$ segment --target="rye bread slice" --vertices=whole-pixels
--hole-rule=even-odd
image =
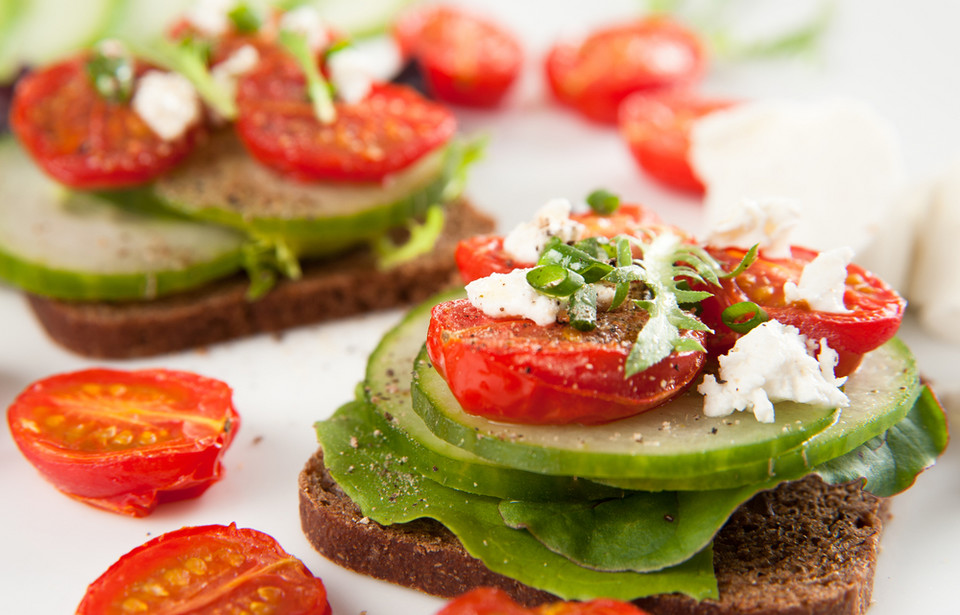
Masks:
[[[714,539],[714,561],[721,598],[699,602],[676,593],[637,600],[639,605],[654,615],[850,615],[864,613],[869,606],[879,542],[886,511],[886,501],[863,492],[857,483],[830,486],[817,477],[811,476],[759,494],[742,506]],[[451,532],[434,520],[424,519],[405,524],[383,526],[365,517],[326,471],[321,449],[306,464],[299,478],[301,526],[310,543],[321,554],[337,564],[366,575],[449,599],[479,586],[499,587],[527,606],[558,600],[552,595],[488,570],[480,561],[469,555]]]
[[[192,291],[144,302],[70,302],[28,294],[29,304],[50,338],[67,349],[89,357],[118,359],[149,356],[187,349],[264,332],[278,332],[289,328],[422,301],[458,279],[453,254],[459,239],[492,231],[494,221],[465,200],[449,205],[443,233],[432,252],[387,271],[377,270],[373,254],[367,248],[358,248],[337,257],[304,264],[302,279],[282,280],[263,298],[251,302],[244,297],[248,284],[245,275],[239,274]]]

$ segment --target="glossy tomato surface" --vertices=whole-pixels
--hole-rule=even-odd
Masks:
[[[277,542],[267,534],[251,529],[239,529],[232,524],[186,527],[157,537],[127,553],[90,585],[77,610],[77,615],[127,615],[131,613],[212,615],[222,613],[273,613],[285,615],[330,615],[325,587],[299,560],[285,552]]]
[[[239,428],[240,419],[233,405],[231,389],[223,382],[186,372],[163,370],[122,371],[105,369],[92,369],[49,377],[31,385],[14,400],[6,413],[10,430],[21,452],[54,486],[71,497],[100,508],[136,517],[150,514],[159,503],[198,496],[222,476],[221,458]]]
[[[17,85],[10,113],[10,125],[23,146],[46,173],[67,186],[80,189],[107,189],[128,187],[144,184],[174,167],[193,150],[200,124],[190,127],[182,136],[168,141],[155,134],[128,102],[110,102],[97,92],[86,69],[91,55],[84,53],[27,74]],[[135,73],[140,76],[150,68],[145,64],[136,63]]]
[[[433,308],[427,338],[427,348],[430,359],[466,412],[499,421],[529,424],[600,424],[634,415],[662,404],[683,391],[701,369],[706,355],[702,352],[674,353],[646,370],[624,379],[624,365],[633,342],[648,318],[647,313],[628,302],[625,307],[612,312],[599,311],[597,328],[586,333],[562,323],[540,326],[530,320],[519,318],[495,319],[485,315],[465,299],[438,304]],[[681,336],[703,341],[702,332],[682,331]]]
[[[597,599],[586,602],[554,602],[530,608],[525,608],[514,601],[510,596],[500,589],[483,587],[466,593],[447,604],[437,615],[646,615],[646,612],[629,603],[610,599]]]
[[[497,273],[506,273],[516,268],[532,266],[536,263],[518,263],[503,250],[503,236],[485,235],[470,238],[460,241],[455,251],[455,259],[461,276],[465,283]],[[602,236],[610,238],[620,234],[634,234],[640,229],[660,224],[660,217],[651,210],[639,205],[623,204],[613,214],[603,215],[591,212],[571,215],[572,219],[584,225],[584,237],[593,237]]]
[[[705,51],[697,35],[677,22],[661,16],[653,16],[641,20],[609,27],[594,32],[579,44],[560,43],[551,48],[545,62],[547,80],[554,95],[560,102],[573,108],[592,120],[609,124],[617,123],[619,105],[626,97],[635,92],[662,92],[692,86],[702,77],[706,67]]]
[[[619,108],[619,129],[633,156],[641,168],[656,180],[669,187],[696,194],[702,194],[705,188],[691,166],[689,158],[690,132],[695,121],[712,112],[733,105],[732,101],[701,98],[690,94],[649,94],[641,92],[627,97]]]
[[[844,301],[847,313],[832,313],[812,309],[805,303],[787,303],[782,286],[788,281],[798,283],[804,266],[818,256],[816,251],[794,246],[790,259],[759,258],[749,268],[734,278],[723,279],[721,290],[703,302],[702,320],[716,332],[712,342],[717,352],[726,352],[739,335],[723,324],[720,314],[731,305],[745,301],[756,303],[773,319],[794,326],[811,340],[826,339],[828,346],[840,353],[840,362],[835,371],[837,376],[847,375],[855,369],[863,354],[880,346],[896,334],[903,316],[905,301],[899,294],[879,278],[855,264],[848,265]],[[745,252],[735,248],[709,248],[710,253],[729,271],[740,262]]]
[[[430,92],[440,100],[459,105],[478,107],[494,107],[500,103],[519,74],[523,63],[523,51],[516,37],[497,23],[455,7],[438,5],[419,7],[405,13],[394,25],[393,34],[404,56],[418,62],[423,72]]]
[[[456,120],[449,110],[406,87],[386,84],[376,85],[364,99],[355,103],[335,102],[336,121],[324,125],[317,118],[307,93],[305,77],[296,62],[289,56],[277,56],[271,61],[261,61],[256,69],[244,75],[239,81],[237,99],[239,114],[235,128],[247,148],[260,162],[280,172],[304,181],[322,180],[376,182],[406,167],[449,141],[456,129]]]

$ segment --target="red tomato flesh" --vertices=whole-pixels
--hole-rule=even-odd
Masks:
[[[586,602],[554,602],[531,608],[525,608],[513,600],[507,593],[500,589],[483,587],[466,593],[447,604],[437,615],[646,615],[646,612],[630,603],[609,599],[597,599]]]
[[[541,326],[522,318],[494,319],[484,314],[464,299],[439,304],[433,308],[427,338],[427,351],[432,362],[466,412],[499,421],[530,424],[600,424],[634,415],[662,404],[683,391],[701,369],[706,354],[700,352],[675,353],[642,372],[624,379],[624,365],[632,344],[648,316],[643,310],[630,308],[598,313],[598,326],[594,331],[583,332],[563,323]],[[703,341],[703,332],[683,331],[682,335]]]
[[[522,49],[515,36],[494,22],[450,6],[419,7],[404,14],[394,25],[393,34],[404,56],[416,59],[422,69],[430,91],[440,100],[454,104],[477,107],[494,107],[500,103],[520,72],[523,59]]]
[[[503,236],[483,235],[460,241],[455,251],[455,259],[461,276],[465,283],[497,273],[506,273],[516,268],[531,267],[536,263],[517,263],[503,251]],[[651,227],[660,224],[660,217],[650,210],[638,205],[623,204],[611,215],[602,215],[591,212],[571,215],[571,219],[579,222],[585,226],[585,237],[604,236],[610,238],[620,234],[634,234],[638,229]]]
[[[598,30],[579,44],[559,43],[549,51],[545,65],[548,83],[558,101],[575,109],[590,119],[603,123],[616,124],[620,103],[633,92],[662,92],[691,86],[701,78],[705,70],[706,61],[704,48],[696,34],[676,22],[661,16],[656,16]]]
[[[849,312],[833,313],[814,310],[805,303],[786,303],[782,287],[786,281],[798,282],[804,266],[818,256],[816,251],[793,246],[791,259],[773,259],[761,257],[736,278],[722,279],[722,289],[703,303],[702,320],[718,334],[713,337],[713,348],[718,352],[726,352],[739,336],[722,323],[720,313],[731,305],[745,301],[751,301],[762,307],[772,319],[794,326],[811,340],[826,339],[828,346],[840,354],[841,360],[835,371],[837,377],[849,374],[856,368],[863,354],[880,346],[894,336],[899,328],[905,307],[904,299],[883,281],[855,264],[848,265],[844,303]],[[745,251],[734,248],[708,248],[710,252],[728,271],[741,261]]]
[[[329,615],[331,611],[324,586],[299,560],[285,552],[275,540],[267,534],[251,529],[239,529],[232,523],[228,526],[215,525],[183,528],[157,537],[127,553],[91,584],[76,611],[77,615],[124,615],[142,612],[157,615],[235,613],[281,613],[285,615]]]
[[[280,172],[304,181],[330,180],[337,181],[378,182],[447,143],[456,130],[456,121],[452,113],[443,106],[425,99],[413,90],[405,87],[386,84],[375,85],[367,97],[354,104],[335,102],[336,121],[323,125],[317,118],[308,96],[303,72],[291,57],[276,55],[269,61],[261,61],[256,69],[244,75],[239,81],[237,99],[239,113],[235,128],[250,153],[262,163]]]
[[[666,186],[698,195],[704,193],[704,186],[692,168],[689,160],[690,132],[694,122],[711,112],[731,106],[734,102],[725,100],[704,99],[688,95],[662,95],[637,93],[624,100],[619,109],[619,129],[638,165],[651,176]]]
[[[179,138],[167,141],[156,135],[128,103],[112,103],[99,96],[85,68],[91,56],[82,54],[30,73],[17,84],[10,114],[11,127],[24,147],[44,171],[65,185],[79,189],[114,189],[144,184],[174,167],[192,151],[200,125],[190,128]],[[149,67],[137,62],[136,75],[142,75]]]
[[[221,457],[233,439],[241,421],[233,405],[231,389],[222,382],[190,373],[164,370],[123,371],[93,369],[54,376],[32,384],[15,399],[7,413],[8,424],[19,449],[49,482],[72,498],[109,511],[134,516],[146,516],[160,503],[198,496],[222,476]]]

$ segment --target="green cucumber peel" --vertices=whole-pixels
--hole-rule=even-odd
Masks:
[[[616,572],[601,572],[578,566],[565,557],[552,553],[527,532],[505,526],[499,511],[499,500],[451,489],[407,469],[409,460],[378,444],[377,435],[343,429],[337,422],[322,422],[316,426],[328,471],[366,517],[385,525],[404,523],[422,518],[434,518],[452,531],[471,555],[479,559],[491,570],[569,600],[583,600],[602,596],[624,600],[664,593],[682,593],[698,599],[719,597],[713,572],[712,550],[707,548],[689,560],[675,567],[652,573]]]

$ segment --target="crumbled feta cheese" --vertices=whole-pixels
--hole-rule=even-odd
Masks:
[[[553,237],[558,237],[565,242],[580,240],[584,231],[584,225],[569,218],[572,206],[568,199],[554,199],[547,202],[537,213],[533,221],[519,224],[504,239],[503,247],[506,254],[520,263],[534,263],[539,259],[540,253],[547,242]]]
[[[469,283],[466,287],[467,296],[472,305],[487,315],[494,318],[509,317],[520,317],[529,319],[542,326],[556,322],[557,317],[562,305],[561,300],[538,293],[526,280],[526,274],[531,269],[517,269],[505,274],[496,273]]]
[[[763,254],[770,258],[790,258],[790,234],[800,220],[800,210],[798,204],[786,199],[744,199],[739,207],[727,218],[717,224],[706,239],[706,244],[721,247],[738,247],[746,250],[754,245],[758,245]]]
[[[260,57],[259,53],[255,47],[249,44],[243,46],[238,49],[226,59],[213,66],[211,70],[211,76],[215,82],[227,92],[231,98],[235,98],[238,78],[255,67],[259,61]]]
[[[157,71],[148,71],[138,81],[132,101],[133,110],[144,120],[154,133],[166,140],[173,140],[181,136],[189,127],[200,119],[201,107],[197,93],[190,81],[178,73]]]
[[[345,48],[330,55],[327,61],[327,66],[330,76],[330,80],[339,99],[349,104],[360,102],[367,96],[371,89],[373,72],[370,68],[365,57],[352,48]]]
[[[784,285],[784,295],[787,302],[807,302],[812,309],[824,312],[839,313],[846,313],[850,311],[844,306],[844,294],[846,287],[847,268],[853,257],[853,250],[847,247],[822,252],[813,260],[804,267],[798,285],[788,280]]]
[[[237,0],[197,0],[195,4],[184,12],[184,16],[187,22],[203,34],[210,36],[219,36],[225,33],[230,27],[229,13],[237,3]]]
[[[839,388],[847,379],[834,377],[833,371],[837,360],[837,353],[828,348],[824,340],[820,341],[820,360],[811,355],[807,347],[807,339],[794,327],[772,320],[761,324],[739,339],[728,354],[720,357],[720,383],[711,373],[705,376],[697,391],[704,395],[704,415],[711,417],[727,416],[734,411],[752,410],[759,422],[774,423],[774,402],[791,401],[820,406],[846,407],[850,403],[847,397]]]
[[[281,17],[279,23],[280,29],[303,34],[306,38],[309,48],[315,51],[320,51],[331,43],[329,31],[325,23],[317,9],[308,5],[304,5],[284,13]]]

